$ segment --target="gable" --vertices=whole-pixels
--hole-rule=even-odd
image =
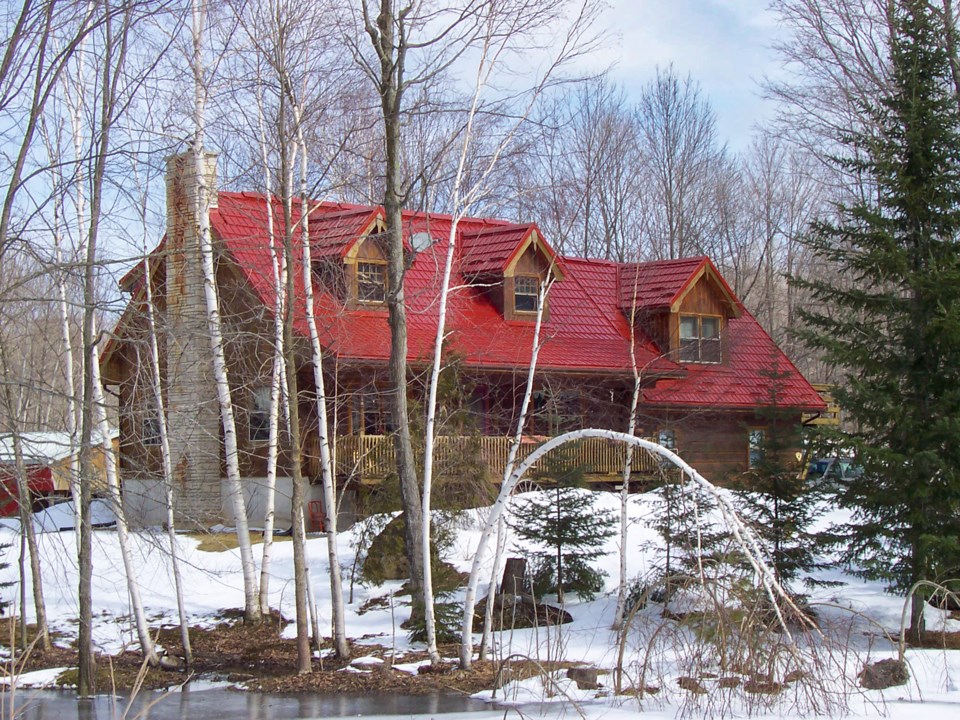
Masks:
[[[562,260],[545,240],[535,223],[523,224],[502,224],[463,229],[460,234],[461,270],[466,277],[513,277],[517,272],[517,267],[523,258],[540,257],[543,268],[552,267],[554,275],[561,280],[563,276]],[[531,268],[525,272],[534,272]]]
[[[675,295],[670,305],[670,312],[712,315],[718,315],[726,317],[739,317],[741,313],[740,304],[729,287],[710,262],[706,261],[688,279],[684,285]]]

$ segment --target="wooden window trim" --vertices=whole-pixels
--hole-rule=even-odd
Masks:
[[[722,338],[723,330],[723,315],[684,313],[679,315],[677,328],[678,338],[678,358],[681,363],[694,364],[723,364],[723,353]],[[717,321],[717,335],[706,338],[703,333],[703,323],[704,319]],[[694,319],[696,323],[696,334],[689,337],[682,336],[684,319]],[[716,347],[716,359],[705,359],[705,341]],[[696,349],[695,358],[693,355],[687,356],[686,351],[687,347]],[[694,341],[685,346],[685,341]]]
[[[363,260],[357,262],[355,268],[357,301],[360,305],[371,306],[380,306],[385,304],[388,287],[388,283],[386,262],[374,260]],[[378,291],[373,294],[381,297],[364,297],[364,286]],[[378,275],[382,278],[382,283],[375,280],[365,280],[365,278],[373,278]]]
[[[513,299],[514,313],[519,315],[528,316],[535,316],[538,310],[540,301],[540,289],[541,281],[538,275],[525,274],[514,276],[513,283]],[[533,307],[528,309],[519,309],[517,300],[521,296],[525,298],[533,297]],[[527,291],[521,292],[521,283],[525,281],[533,281],[534,287],[534,293]]]

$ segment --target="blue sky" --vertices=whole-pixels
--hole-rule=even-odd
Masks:
[[[624,86],[629,95],[636,95],[655,73],[655,67],[672,64],[682,76],[689,73],[697,80],[716,111],[719,137],[736,150],[744,148],[749,142],[752,127],[756,121],[772,114],[770,104],[760,98],[760,83],[764,76],[775,76],[779,67],[776,55],[771,46],[779,34],[776,15],[768,9],[769,0],[610,0],[612,6],[604,15],[604,24],[611,28],[612,36],[608,49],[596,58],[600,64],[613,64],[613,77]]]

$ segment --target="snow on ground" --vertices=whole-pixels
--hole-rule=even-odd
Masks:
[[[34,514],[33,518],[35,532],[56,532],[64,530],[73,530],[75,523],[74,504],[72,500],[57,503]],[[91,523],[95,528],[110,527],[116,523],[116,517],[110,504],[106,500],[94,499],[91,503]],[[0,527],[6,527],[15,531],[19,530],[19,519],[13,518],[0,518]]]
[[[729,694],[711,692],[700,698],[678,688],[676,682],[696,652],[678,640],[671,646],[659,615],[648,614],[641,618],[625,649],[626,684],[638,677],[644,658],[649,659],[646,681],[660,687],[660,693],[642,698],[612,697],[609,691],[582,691],[561,675],[512,683],[485,698],[518,705],[526,716],[543,710],[548,717],[579,716],[617,720],[642,710],[646,718],[674,717],[679,713],[714,717],[722,711],[743,714],[750,712],[778,717],[803,717],[813,712],[809,700],[786,691],[771,706],[736,705]],[[854,678],[864,661],[896,656],[884,633],[898,630],[903,599],[886,594],[880,585],[833,569],[827,576],[844,584],[811,592],[824,629],[831,636],[832,654],[821,654],[824,687],[839,690],[841,677]],[[597,562],[607,574],[607,592],[586,603],[570,595],[565,606],[575,620],[566,626],[499,633],[494,650],[496,656],[522,655],[539,660],[563,659],[611,670],[617,663],[617,638],[610,628],[615,605],[618,558],[616,537],[608,542],[609,553]],[[945,720],[960,714],[960,650],[911,650],[906,653],[912,676],[910,684],[885,691],[854,692],[849,701],[849,711],[863,717],[913,718],[922,712],[926,720]],[[239,551],[207,552],[199,550],[196,538],[178,536],[190,623],[212,626],[223,609],[243,606]],[[109,654],[136,644],[115,530],[101,529],[94,532],[94,643]],[[402,653],[412,647],[400,625],[409,613],[409,598],[396,596],[400,581],[368,588],[357,581],[346,615],[348,634],[362,644],[378,644],[394,649],[402,669],[415,672],[416,664],[403,665]],[[37,536],[43,560],[44,590],[51,627],[68,643],[77,635],[77,578],[75,533],[45,531]],[[137,577],[151,623],[175,623],[177,615],[166,533],[156,529],[132,534]],[[657,502],[651,494],[630,497],[629,577],[642,577],[651,571],[658,535],[647,525]],[[274,544],[270,604],[293,617],[292,542]],[[325,536],[311,536],[307,549],[322,628],[330,623]],[[448,559],[461,570],[468,570],[479,539],[479,512],[468,513]],[[16,579],[17,522],[7,520],[0,527],[0,543],[13,543],[4,559],[11,565],[0,572],[0,581]],[[349,593],[354,533],[341,533],[339,549],[345,574],[344,593]],[[600,494],[598,508],[619,511],[619,498],[613,494]],[[943,614],[930,608],[927,620],[931,628],[944,626]],[[16,601],[15,588],[3,588],[3,599]],[[601,684],[610,689],[614,680],[610,674],[601,676]],[[55,522],[68,518],[73,521],[67,508],[61,508]],[[507,553],[515,556],[523,551],[512,542]],[[960,629],[960,622],[948,621],[946,629]],[[502,709],[489,717],[505,717]],[[473,720],[487,715],[470,713]],[[254,546],[259,560],[261,545]]]
[[[57,668],[49,668],[21,674],[16,679],[16,687],[22,689],[36,689],[49,687],[53,687],[60,674],[69,669],[68,667],[61,667]],[[0,687],[8,688],[11,683],[10,677],[0,677]]]

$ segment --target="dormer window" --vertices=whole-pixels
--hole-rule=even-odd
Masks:
[[[377,262],[358,262],[356,267],[357,289],[357,300],[362,303],[379,304],[385,303],[387,283],[385,263]]]
[[[535,276],[523,275],[514,277],[514,308],[515,312],[529,312],[533,313],[537,312],[539,305],[539,295],[540,291],[539,282],[539,278]]]
[[[717,316],[695,315],[680,315],[679,358],[681,362],[692,363],[721,363],[721,318]]]

